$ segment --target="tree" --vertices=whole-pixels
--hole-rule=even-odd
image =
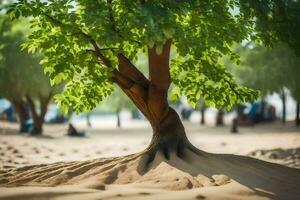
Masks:
[[[299,70],[299,58],[287,45],[282,43],[274,45],[273,49],[269,49],[257,44],[250,43],[244,47],[242,46],[237,47],[237,51],[239,52],[243,59],[240,67],[229,67],[238,78],[240,83],[253,88],[257,89],[261,91],[262,98],[268,94],[277,93],[280,95],[282,102],[282,122],[285,123],[286,119],[286,101],[287,89],[294,92],[291,93],[297,102],[297,95],[299,88],[299,79],[300,77],[298,72]]]
[[[23,28],[28,24],[26,20],[11,22],[7,17],[1,16],[0,23],[1,32],[0,39],[2,47],[0,51],[1,58],[2,60],[0,66],[0,94],[11,101],[18,116],[20,123],[20,132],[24,132],[25,123],[29,118],[28,112],[26,110],[28,105],[33,121],[33,133],[38,134],[42,132],[42,127],[47,110],[47,106],[55,92],[59,88],[52,88],[50,85],[49,78],[44,75],[42,69],[39,64],[40,59],[40,55],[31,55],[24,51],[22,51],[20,45],[24,42],[26,29]],[[36,100],[39,102],[40,112],[37,111]]]
[[[169,160],[171,151],[183,159],[187,154],[193,152],[199,155],[203,152],[195,148],[187,139],[184,128],[177,113],[168,105],[167,96],[169,87],[172,81],[176,85],[174,89],[177,94],[185,94],[191,103],[195,104],[200,96],[204,98],[207,104],[218,108],[223,107],[228,109],[233,105],[241,102],[254,100],[259,95],[256,91],[236,85],[233,77],[218,60],[225,55],[229,55],[233,61],[237,60],[237,55],[233,53],[231,47],[234,42],[240,42],[252,36],[266,40],[265,35],[259,35],[265,31],[260,25],[262,21],[268,24],[268,31],[274,35],[274,39],[281,39],[281,29],[273,27],[272,21],[266,20],[259,11],[266,3],[270,6],[268,15],[277,14],[278,1],[251,3],[247,1],[230,0],[218,1],[175,1],[171,0],[155,1],[142,0],[138,1],[87,0],[35,1],[21,0],[12,5],[8,13],[13,18],[32,16],[31,23],[33,31],[25,45],[30,51],[41,50],[45,56],[43,62],[45,71],[53,83],[59,83],[64,80],[68,82],[63,93],[56,96],[56,102],[63,108],[71,106],[78,112],[95,107],[98,102],[113,92],[113,82],[126,94],[141,111],[149,121],[153,130],[153,137],[149,146],[143,154],[146,160],[145,165],[151,163],[158,151],[162,152],[165,158]],[[149,79],[133,64],[139,52],[145,52],[148,56]],[[296,12],[294,16],[289,16],[288,20],[293,23],[298,20]],[[170,51],[172,47],[176,52],[176,56],[170,61]],[[236,13],[233,11],[236,7],[241,9]],[[293,9],[287,6],[282,5],[286,9]],[[289,2],[298,6],[298,2]],[[293,30],[292,37],[297,38]]]
[[[120,128],[121,126],[121,122],[120,113],[122,109],[130,109],[130,110],[134,109],[134,105],[133,104],[123,92],[119,90],[115,90],[111,96],[107,98],[105,102],[109,107],[113,109],[113,110],[116,114],[117,118],[117,127]]]
[[[288,82],[287,80],[286,86],[289,90],[292,96],[296,102],[296,111],[295,122],[296,126],[300,126],[300,66],[299,68],[300,61],[300,57],[296,56],[291,50],[292,49],[286,49],[285,48],[284,53],[289,55],[287,60],[288,62],[289,70],[285,71],[284,72],[288,78],[289,80]]]
[[[201,117],[200,122],[201,125],[204,125],[205,123],[205,112],[207,108],[206,104],[205,106],[205,101],[203,99],[199,99],[198,104],[197,102],[197,106],[200,112]]]

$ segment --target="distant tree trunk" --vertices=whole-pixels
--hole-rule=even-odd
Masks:
[[[119,108],[116,112],[117,118],[117,128],[120,128],[121,126],[120,112]]]
[[[34,102],[31,97],[27,95],[26,97],[31,113],[33,121],[33,128],[32,133],[35,134],[42,134],[43,130],[43,126],[44,120],[47,110],[47,108],[52,96],[50,93],[48,97],[43,97],[41,94],[39,98],[40,106],[40,114],[38,114]]]
[[[238,133],[238,118],[234,118],[232,121],[231,133]]]
[[[90,119],[90,113],[87,113],[86,116],[87,125],[88,127],[92,127],[92,125]]]
[[[199,108],[201,117],[200,121],[200,124],[203,125],[205,124],[205,111],[207,107],[205,105],[204,99],[202,102],[201,100],[200,110]]]
[[[22,132],[26,132],[25,126],[25,122],[29,119],[28,113],[27,115],[24,109],[24,104],[26,103],[22,100],[12,100],[11,102],[16,113],[19,120],[19,132],[24,133]]]
[[[216,126],[223,126],[224,124],[224,109],[222,108],[218,110],[216,117]]]
[[[300,99],[298,99],[296,105],[296,126],[300,126]]]
[[[285,124],[286,122],[286,94],[283,89],[281,93],[282,107],[282,123]]]
[[[200,120],[201,125],[204,125],[205,123],[205,108],[201,108],[200,110],[201,114],[201,122]]]

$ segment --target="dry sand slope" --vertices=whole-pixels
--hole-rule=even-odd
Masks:
[[[14,168],[2,170],[0,174],[0,183],[2,187],[0,190],[0,199],[6,200],[13,199],[19,200],[34,199],[38,200],[49,199],[53,200],[64,199],[68,200],[85,199],[89,200],[120,199],[235,199],[285,199],[289,200],[294,199],[300,199],[300,170],[266,162],[247,157],[223,154],[212,154],[200,151],[196,152],[188,150],[185,153],[185,159],[181,159],[173,153],[168,161],[159,153],[156,154],[155,158],[149,165],[145,165],[146,156],[145,152],[121,157],[96,159],[87,161],[65,162],[61,162],[50,164],[28,166],[20,168]]]

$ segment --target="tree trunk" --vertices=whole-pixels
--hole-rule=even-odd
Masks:
[[[218,110],[216,117],[216,126],[223,126],[224,124],[224,109],[222,108]]]
[[[201,118],[200,124],[203,125],[205,124],[205,108],[203,107],[204,108],[200,108]]]
[[[286,122],[286,95],[283,89],[281,94],[282,106],[282,123],[285,124]]]
[[[33,121],[33,127],[32,134],[40,135],[43,131],[43,126],[44,120],[47,110],[48,104],[51,99],[51,92],[48,97],[44,97],[40,95],[39,99],[40,103],[40,114],[37,113],[35,104],[34,103],[30,96],[26,96],[27,101],[30,109]]]
[[[238,118],[234,118],[232,121],[231,133],[238,133]]]
[[[168,159],[170,158],[170,153],[172,152],[176,153],[177,156],[182,157],[183,155],[184,148],[188,146],[189,142],[186,136],[185,130],[183,125],[178,114],[177,114],[175,110],[170,107],[167,109],[169,110],[167,115],[159,124],[152,126],[153,132],[153,134],[151,142],[148,148],[151,152],[156,153],[157,151],[161,151],[167,160]],[[155,155],[150,155],[149,163],[150,161],[151,163],[153,156]]]
[[[33,100],[32,100],[30,96],[27,95],[26,98],[30,109],[31,115],[33,122],[33,127],[31,131],[32,134],[36,134],[37,135],[42,134],[42,122],[39,115],[38,114],[36,110],[36,107]]]
[[[26,132],[25,126],[25,122],[29,119],[29,117],[25,112],[23,107],[25,102],[24,102],[21,100],[12,100],[11,102],[18,117],[20,126],[19,127],[19,132],[22,132],[20,133]]]
[[[300,126],[300,99],[298,99],[296,105],[296,126]]]
[[[92,127],[92,125],[90,119],[90,113],[87,113],[86,116],[87,127],[90,127],[88,128]]]
[[[149,80],[131,63],[129,59],[122,54],[118,54],[118,69],[112,69],[113,76],[112,79],[133,102],[149,121],[153,130],[153,134],[151,142],[145,152],[147,158],[146,158],[145,163],[149,164],[155,158],[156,152],[161,152],[167,160],[170,158],[170,153],[173,152],[180,157],[184,156],[185,148],[197,154],[202,152],[193,146],[188,140],[182,123],[176,111],[169,106],[167,99],[168,91],[170,84],[170,76],[169,65],[171,40],[168,40],[163,46],[161,54],[156,51],[156,45],[148,48],[149,70]],[[111,68],[112,66],[101,52],[101,49],[94,42],[95,54],[107,67]]]
[[[120,128],[121,126],[120,112],[120,110],[118,110],[116,111],[117,121],[117,128]]]

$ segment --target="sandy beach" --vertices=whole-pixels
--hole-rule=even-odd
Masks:
[[[108,128],[104,129],[79,127],[86,130],[88,134],[86,138],[70,137],[65,135],[66,125],[46,125],[44,136],[35,137],[17,133],[17,125],[0,122],[0,163],[1,167],[0,180],[0,199],[93,199],[97,200],[104,199],[297,199],[300,195],[300,170],[295,168],[300,168],[300,131],[291,124],[283,126],[278,122],[271,125],[258,125],[254,127],[241,127],[239,134],[231,134],[229,126],[217,128],[210,125],[204,126],[193,123],[185,123],[189,139],[194,146],[202,150],[198,155],[188,151],[187,159],[182,160],[173,155],[168,161],[158,153],[148,169],[140,169],[144,156],[143,151],[147,146],[151,138],[151,130],[147,125],[133,128],[127,127],[119,129]]]

